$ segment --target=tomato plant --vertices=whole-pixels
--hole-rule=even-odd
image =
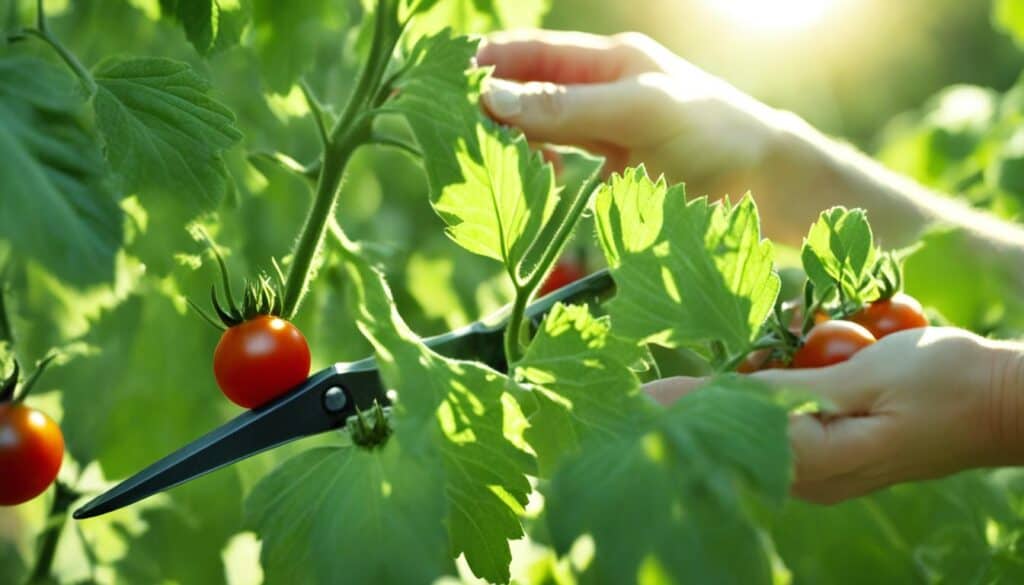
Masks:
[[[521,134],[485,119],[478,100],[489,71],[471,66],[482,31],[538,25],[546,2],[367,1],[0,2],[7,41],[0,46],[0,289],[0,355],[27,365],[61,353],[29,398],[0,405],[0,499],[26,503],[0,512],[0,583],[429,583],[447,580],[500,583],[651,582],[816,583],[954,581],[968,574],[986,582],[1018,582],[1023,526],[1013,470],[973,472],[923,485],[907,485],[846,505],[823,509],[788,498],[793,462],[787,434],[788,402],[743,376],[720,376],[670,409],[656,406],[643,394],[642,383],[684,362],[690,375],[834,363],[870,343],[870,332],[848,321],[904,302],[876,300],[888,290],[866,213],[857,209],[828,208],[813,222],[797,255],[764,239],[754,195],[722,201],[632,166],[610,174],[599,157],[553,146],[540,158]],[[215,389],[250,409],[285,393],[314,370],[373,356],[395,404],[361,411],[343,430],[277,449],[113,514],[66,525],[69,508],[238,415]],[[886,134],[882,157],[920,179],[1010,216],[1020,192],[1016,133],[1021,85],[1003,95],[971,93],[951,115],[938,100],[916,124]],[[1024,331],[1015,299],[995,265],[976,264],[957,237],[936,232],[905,260],[906,291],[956,324],[1007,338]],[[508,368],[438,355],[421,341],[496,313],[508,325],[486,339]],[[541,318],[527,310],[534,299],[585,276],[574,246],[606,261],[615,289],[587,304],[557,305]],[[35,437],[38,448],[12,472],[4,467],[5,437]],[[782,267],[807,275],[796,306],[779,304]],[[47,490],[60,463],[58,443],[67,449],[55,488]],[[966,124],[961,108],[988,106]],[[212,330],[188,311],[189,303],[221,332]]]

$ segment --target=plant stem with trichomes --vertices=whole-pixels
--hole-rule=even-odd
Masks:
[[[379,0],[377,7],[373,40],[369,56],[360,73],[356,86],[336,124],[327,135],[323,150],[323,164],[320,170],[315,196],[295,247],[284,288],[283,315],[288,319],[294,318],[316,269],[315,263],[323,243],[329,219],[334,213],[344,171],[354,151],[371,140],[373,98],[379,88],[402,27],[397,21],[397,4],[392,0]]]
[[[571,234],[587,205],[596,186],[600,180],[599,172],[595,172],[583,186],[572,206],[565,215],[529,278],[525,283],[516,282],[516,294],[504,338],[504,345],[507,362],[510,366],[521,359],[526,343],[524,332],[525,309],[547,275],[548,269],[553,265],[564,248]]]

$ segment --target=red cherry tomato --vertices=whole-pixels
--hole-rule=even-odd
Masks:
[[[577,262],[565,259],[561,259],[556,264],[538,291],[538,296],[544,296],[588,275],[581,265]]]
[[[920,303],[914,298],[903,293],[898,293],[889,299],[874,302],[850,317],[851,320],[867,328],[878,340],[890,334],[900,331],[928,326],[928,320]]]
[[[55,481],[61,466],[64,450],[64,439],[59,426],[50,418],[41,412],[19,403],[0,403],[0,505],[9,506],[24,503],[43,493]]]
[[[230,400],[245,408],[256,408],[279,396],[305,380],[308,376],[311,362],[309,348],[303,335],[292,323],[278,317],[265,315],[244,322],[225,331],[218,344],[214,356],[214,371],[219,387]]]
[[[845,361],[862,349],[876,342],[876,338],[867,329],[860,325],[849,321],[837,320],[832,320],[815,325],[808,334],[803,345],[795,352],[792,364],[793,368],[811,368],[824,367]]]
[[[745,359],[737,367],[737,373],[747,374],[770,369],[782,369],[786,368],[786,364],[782,360],[775,358],[771,358],[771,349],[760,349],[749,353]]]

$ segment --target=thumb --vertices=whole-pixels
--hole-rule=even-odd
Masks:
[[[565,85],[543,82],[520,83],[493,78],[488,82],[481,98],[488,113],[499,122],[519,127],[531,141],[583,146],[597,142],[620,144],[624,138],[631,135],[628,129],[636,127],[639,108],[655,96],[655,89],[632,78],[610,83]]]
[[[670,405],[685,396],[691,393],[708,381],[707,378],[678,376],[674,377],[661,379],[645,384],[642,390],[657,402],[666,406]]]

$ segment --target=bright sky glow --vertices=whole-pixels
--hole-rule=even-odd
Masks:
[[[790,31],[807,28],[821,21],[841,0],[704,0],[713,8],[731,20],[744,27],[769,31]]]

